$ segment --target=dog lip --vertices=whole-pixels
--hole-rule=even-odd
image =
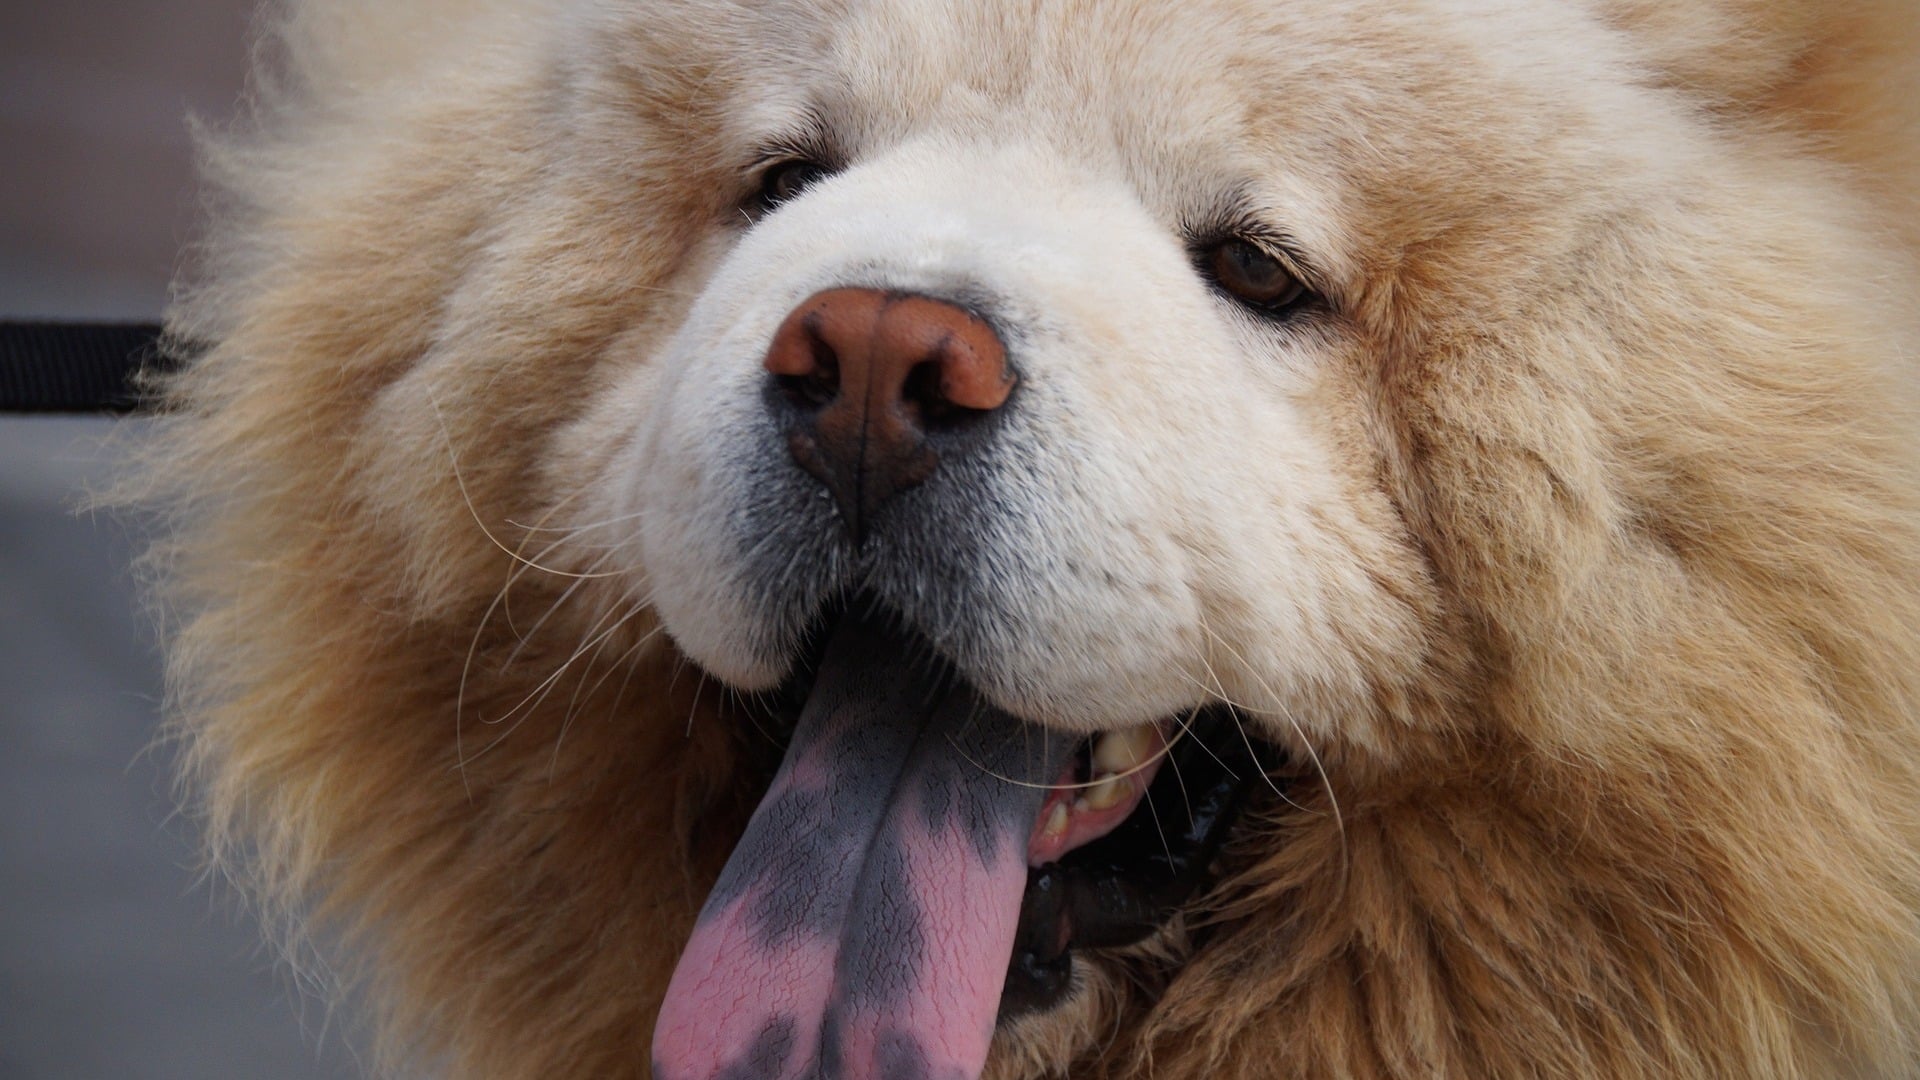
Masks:
[[[1037,866],[1056,861],[1079,847],[1105,836],[1135,812],[1170,748],[1164,732],[1171,723],[1164,721],[1089,737],[1080,744],[1074,763],[1056,782],[1044,803],[1029,840],[1028,858],[1031,865]],[[1106,768],[1095,764],[1096,747],[1111,744],[1122,747],[1123,764],[1108,761]]]
[[[1166,761],[1135,811],[1104,835],[1066,853],[1058,861],[1031,868],[999,1014],[1001,1021],[1053,1008],[1071,995],[1073,956],[1081,950],[1124,948],[1150,938],[1211,881],[1219,852],[1252,791],[1284,763],[1280,751],[1267,743],[1241,737],[1242,719],[1221,705],[1186,721],[1166,752]]]

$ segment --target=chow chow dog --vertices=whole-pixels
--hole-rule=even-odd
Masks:
[[[210,216],[170,322],[200,356],[169,384],[144,490],[171,525],[151,560],[171,623],[173,703],[189,781],[214,849],[273,927],[368,1004],[384,1069],[465,1077],[854,1078],[1897,1077],[1920,1070],[1920,435],[1916,415],[1920,19],[1910,3],[1723,0],[487,0],[317,0],[274,10],[244,118],[205,140]]]

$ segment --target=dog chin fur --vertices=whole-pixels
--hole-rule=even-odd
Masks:
[[[1146,946],[1084,964],[1070,1002],[1001,1032],[989,1077],[1898,1077],[1920,1068],[1920,480],[1913,358],[1920,353],[1920,22],[1910,4],[1401,0],[1318,5],[1104,0],[1063,11],[992,0],[866,4],[333,0],[277,8],[247,117],[204,149],[213,214],[169,326],[206,351],[166,388],[171,408],[126,495],[167,516],[150,567],[169,613],[173,720],[212,850],[286,942],[326,941],[329,968],[371,1003],[382,1068],[474,1077],[644,1076],[651,1021],[695,914],[767,775],[752,699],[785,679],[822,604],[856,586],[886,602],[995,704],[1034,721],[1091,732],[1227,701],[1295,763],[1295,783],[1236,828],[1216,888]],[[766,341],[796,303],[842,284],[958,298],[1000,326],[1023,380],[995,456],[913,494],[926,522],[993,500],[965,530],[904,529],[858,551],[834,541],[831,508],[791,465],[758,411]],[[1283,323],[1244,312],[1195,272],[1188,243],[1235,213],[1274,227],[1309,261],[1323,306]],[[751,221],[756,154],[812,138],[838,171]]]

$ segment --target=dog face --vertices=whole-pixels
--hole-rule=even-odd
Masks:
[[[789,676],[807,630],[837,596],[860,591],[897,613],[997,705],[1038,722],[1085,732],[1151,722],[1223,697],[1341,737],[1380,743],[1375,703],[1419,668],[1432,592],[1386,491],[1376,327],[1362,324],[1363,264],[1384,254],[1354,250],[1366,193],[1325,159],[1328,144],[1362,140],[1349,105],[1312,92],[1311,46],[1275,49],[1268,39],[1312,40],[1284,22],[1219,11],[1156,12],[1125,4],[1050,24],[951,10],[773,16],[713,83],[741,87],[708,151],[717,171],[737,161],[733,213],[721,212],[679,288],[695,298],[672,332],[644,351],[576,435],[610,442],[585,519],[631,521],[618,562],[693,661],[738,689],[765,690]],[[875,507],[857,539],[822,481],[795,462],[790,404],[779,399],[765,361],[784,323],[815,296],[838,288],[932,298],[969,311],[999,339],[1014,386],[1010,399],[963,430],[931,432],[933,471]],[[1218,266],[1237,257],[1299,285],[1280,307],[1236,295]],[[769,206],[756,204],[755,186],[800,161],[814,181]],[[794,36],[828,43],[809,56],[782,57],[762,43]]]
[[[1503,312],[1556,278],[1554,221],[1592,211],[1592,184],[1566,184],[1567,173],[1619,174],[1600,147],[1557,133],[1585,156],[1541,164],[1540,128],[1593,124],[1593,95],[1560,91],[1606,75],[1604,61],[1526,49],[1464,51],[1493,19],[1128,3],[1041,15],[996,5],[730,12],[714,26],[662,40],[699,43],[701,138],[672,144],[684,175],[714,178],[683,268],[665,288],[672,313],[616,350],[607,389],[564,437],[587,479],[579,523],[620,522],[598,564],[705,672],[741,692],[792,690],[807,701],[787,762],[709,906],[669,998],[656,1047],[662,1076],[783,1074],[823,1054],[969,1075],[980,1068],[1010,946],[1063,926],[1039,965],[1097,934],[1094,914],[1035,915],[1032,881],[1021,904],[1020,852],[1038,875],[1137,812],[1152,772],[1116,795],[1006,805],[931,781],[918,795],[877,795],[857,823],[850,792],[897,782],[850,774],[834,757],[882,757],[846,729],[888,724],[878,703],[811,704],[862,678],[842,666],[892,667],[926,651],[1030,748],[1048,731],[1168,743],[1200,709],[1227,704],[1260,741],[1310,754],[1352,747],[1385,761],[1425,723],[1411,702],[1432,676],[1447,610],[1403,511],[1410,448],[1398,397],[1420,335],[1497,332]],[[582,34],[600,89],[629,95],[623,108],[589,102],[588,115],[634,115],[670,61],[642,39],[678,17],[610,13]],[[901,799],[1013,822],[974,836],[977,863],[915,826]],[[1320,59],[1354,34],[1379,41],[1375,69],[1328,79]],[[1005,763],[1036,784],[1114,774],[1050,761]],[[814,647],[871,609],[891,628],[827,647],[824,669]],[[930,939],[960,974],[937,988],[911,957]],[[870,927],[903,895],[927,918],[903,935]],[[766,912],[793,908],[798,894],[828,897],[803,932]],[[1508,68],[1555,67],[1553,78],[1515,101]],[[1523,125],[1460,124],[1452,113],[1530,113]],[[883,889],[861,868],[877,849],[900,865]],[[903,748],[885,769],[940,773]],[[945,877],[999,882],[956,898]],[[1459,378],[1503,379],[1470,354]],[[886,976],[842,970],[863,950]],[[1056,1007],[1070,985],[1025,994]],[[1473,281],[1446,278],[1467,257]]]
[[[609,390],[567,437],[596,468],[581,503],[585,521],[621,522],[609,560],[630,601],[650,604],[681,651],[714,677],[742,692],[794,687],[805,704],[784,766],[703,915],[662,1011],[655,1069],[660,1076],[781,1075],[835,1058],[851,1071],[977,1074],[998,1012],[1049,1010],[1072,994],[1070,949],[1113,932],[1092,906],[1127,870],[1084,871],[1062,861],[1147,810],[1153,752],[1202,709],[1231,702],[1264,742],[1291,742],[1310,728],[1368,745],[1389,741],[1376,703],[1405,696],[1427,658],[1422,635],[1440,605],[1386,490],[1376,340],[1359,319],[1358,191],[1323,158],[1341,102],[1292,111],[1312,72],[1270,42],[1297,29],[1243,12],[1118,5],[1037,18],[959,5],[932,10],[760,13],[715,61],[717,131],[697,150],[732,183],[673,288],[691,301],[649,341],[633,344]],[[880,703],[930,689],[835,693],[927,651],[976,702],[956,730],[921,735],[974,748],[943,764],[859,733],[905,723]],[[1191,815],[1152,824],[1168,854],[1217,845]],[[1103,793],[1044,798],[1014,780],[1097,783],[1119,773]],[[1086,742],[1032,759],[1046,731],[1120,735]],[[1164,899],[1123,921],[1134,939],[1169,916]],[[999,759],[983,708],[1028,755]],[[932,806],[963,806],[971,855]],[[886,632],[842,630],[868,608],[885,612]],[[1213,785],[1191,761],[1170,784]],[[1047,907],[1048,873],[1073,900]],[[951,779],[971,767],[993,791]],[[770,42],[818,42],[794,55]]]
[[[767,689],[789,673],[805,629],[837,593],[866,589],[920,631],[1003,708],[1077,731],[1149,722],[1222,694],[1241,700],[1299,700],[1315,688],[1331,707],[1365,697],[1368,672],[1400,665],[1413,644],[1405,611],[1357,564],[1356,548],[1390,561],[1360,520],[1370,462],[1343,461],[1305,397],[1335,316],[1304,298],[1278,318],[1245,309],[1207,280],[1187,237],[1128,193],[1128,187],[1031,145],[970,144],[932,133],[849,166],[765,215],[731,246],[663,354],[619,391],[631,437],[604,477],[602,515],[636,522],[626,559],[677,641],[700,665],[741,689]],[[861,526],[789,452],[790,406],[771,398],[765,359],[783,322],[820,292],[851,288],[944,299],[977,315],[1004,344],[1015,391],[991,413],[926,437],[940,463],[913,487],[873,506]],[[1236,660],[1249,641],[1291,643]],[[1209,224],[1194,244],[1234,245]]]
[[[1566,1073],[1675,1075],[1673,1046],[1748,1046],[1687,1062],[1753,1061],[1801,1038],[1754,1022],[1835,1001],[1820,1024],[1903,1031],[1872,963],[1904,955],[1905,907],[1834,899],[1912,895],[1902,839],[1838,825],[1826,804],[1860,798],[1856,821],[1911,820],[1904,754],[1840,745],[1843,705],[1908,740],[1912,485],[1883,363],[1911,341],[1872,282],[1907,280],[1865,236],[1863,202],[1733,97],[1785,78],[1800,52],[1694,28],[1650,49],[1639,5],[1190,1],[462,4],[443,27],[425,10],[299,8],[292,54],[333,83],[222,163],[249,199],[177,330],[218,344],[178,392],[200,412],[167,461],[189,510],[179,591],[206,604],[179,651],[215,820],[260,839],[265,893],[320,892],[382,924],[423,1032],[454,1016],[510,1018],[440,1035],[474,1073],[631,1070],[635,1019],[658,1011],[652,1072],[664,1078],[1059,1074],[1126,1026],[1136,1072],[1292,1071],[1361,1074],[1395,1052]],[[1849,973],[1802,985],[1752,957],[1791,957],[1814,908],[1833,926],[1890,928],[1827,951]],[[1774,879],[1753,852],[1798,849],[1825,868],[1858,841],[1852,880]],[[1727,1009],[1712,994],[1734,984],[1785,988]],[[1509,1046],[1504,1017],[1526,1013],[1537,1038]],[[1736,912],[1747,947],[1695,912]],[[459,855],[411,861],[399,834]]]

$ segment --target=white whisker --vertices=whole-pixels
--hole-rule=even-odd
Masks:
[[[1346,834],[1343,815],[1337,795],[1322,761],[1302,726],[1282,704],[1278,694],[1232,645],[1201,622],[1201,628],[1214,642],[1232,654],[1243,670],[1260,684],[1260,688],[1274,702],[1274,708],[1267,712],[1277,712],[1284,717],[1297,735],[1315,770],[1328,797],[1330,809],[1342,842],[1343,859],[1346,851]],[[1253,750],[1250,738],[1236,717],[1236,725],[1251,755]],[[1262,769],[1262,775],[1275,792],[1285,799],[1285,794]],[[1249,715],[1257,715],[1260,710],[1250,710]]]
[[[562,743],[577,714],[578,706],[584,701],[589,701],[615,672],[625,669],[626,675],[614,699],[616,706],[636,667],[631,661],[663,628],[657,625],[618,656],[584,694],[578,687],[556,736],[549,767],[549,783],[556,774]],[[581,679],[581,688],[585,685],[593,664],[591,659]],[[596,649],[595,658],[600,654]]]
[[[468,801],[472,802],[472,790],[466,771],[466,758],[464,750],[463,719],[468,682],[478,646],[491,615],[500,604],[511,584],[510,579],[508,585],[497,593],[479,620],[468,647],[460,676],[456,698],[455,732],[456,754],[456,763]]]
[[[527,532],[551,532],[571,535],[639,519],[644,516],[644,512],[638,511],[594,522],[552,526],[539,523],[529,525],[521,523],[513,519],[507,519],[506,523]],[[551,510],[540,521],[551,515]]]
[[[498,725],[519,714],[516,720],[485,746],[471,756],[461,760],[462,767],[482,757],[510,737],[527,718],[538,710],[573,663],[628,622],[649,610],[644,603],[635,606],[603,630],[598,629],[608,616],[603,615],[588,632],[594,636],[583,644],[565,661],[513,707],[499,717],[481,720],[483,724]]]
[[[434,410],[456,483],[470,515],[485,537],[500,550],[516,561],[538,570],[561,577],[615,577],[620,571],[611,571],[595,574],[581,574],[549,567],[524,558],[516,551],[509,548],[495,536],[480,516],[465,484],[450,434],[436,398],[429,392],[430,404]]]

